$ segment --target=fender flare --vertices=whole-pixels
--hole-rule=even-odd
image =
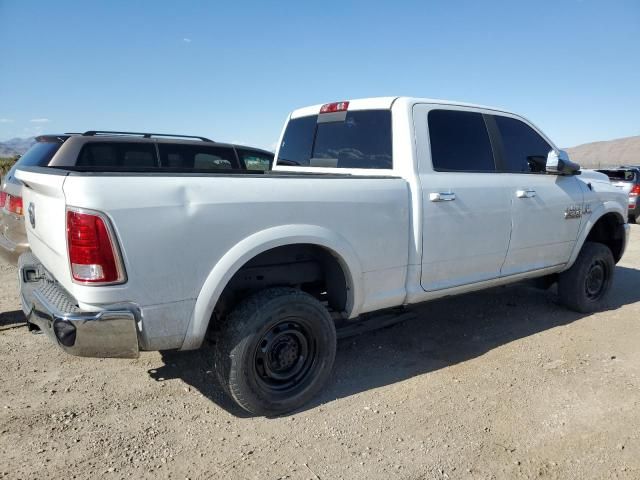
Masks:
[[[273,227],[256,232],[236,244],[221,257],[207,277],[196,300],[181,350],[190,350],[199,348],[204,340],[214,309],[222,293],[233,276],[249,261],[261,253],[277,247],[296,244],[312,244],[329,250],[341,264],[348,287],[346,311],[349,317],[356,316],[360,310],[363,300],[361,263],[354,248],[339,234],[326,228],[315,225],[299,224]]]
[[[586,240],[594,225],[605,215],[609,213],[615,213],[620,218],[621,223],[625,223],[626,213],[622,209],[619,203],[614,201],[606,201],[595,209],[581,228],[580,233],[575,244],[571,255],[565,269],[569,269],[574,263]]]

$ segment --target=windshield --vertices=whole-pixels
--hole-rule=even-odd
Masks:
[[[322,115],[316,115],[292,119],[288,123],[278,155],[277,165],[290,166],[345,168],[392,169],[391,111],[387,110],[348,111],[345,116],[337,121],[323,121]]]

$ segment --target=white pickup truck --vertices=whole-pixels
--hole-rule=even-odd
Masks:
[[[21,300],[31,328],[46,331],[66,352],[86,356],[133,357],[141,350],[197,349],[207,337],[215,341],[215,364],[220,383],[239,405],[253,414],[279,414],[299,407],[317,392],[330,376],[336,351],[336,325],[362,318],[362,314],[538,277],[548,285],[557,282],[560,300],[571,308],[586,313],[600,308],[628,240],[627,199],[602,174],[583,172],[538,129],[522,117],[499,109],[437,100],[397,97],[346,101],[298,109],[288,117],[277,149],[275,170],[266,174],[153,171],[86,171],[82,167],[26,168],[15,175],[22,181],[28,238],[33,251],[20,257]],[[55,155],[65,155],[64,144]]]

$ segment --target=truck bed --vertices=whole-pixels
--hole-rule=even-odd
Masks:
[[[36,226],[27,225],[33,252],[66,290],[76,298],[81,307],[94,308],[115,302],[133,302],[141,307],[149,338],[163,338],[163,347],[179,348],[202,291],[218,266],[228,276],[236,263],[240,265],[265,249],[290,244],[319,244],[349,263],[354,302],[346,313],[350,316],[402,303],[406,293],[405,288],[410,227],[410,198],[408,182],[398,177],[276,172],[267,174],[236,172],[215,173],[162,171],[90,171],[83,169],[34,168],[21,171],[17,175],[25,184],[24,205],[35,204]],[[72,283],[67,255],[64,209],[68,206],[103,212],[111,221],[121,252],[128,280],[125,284],[99,287]]]

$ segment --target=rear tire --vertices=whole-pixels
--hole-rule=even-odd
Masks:
[[[610,289],[612,283],[615,264],[611,250],[604,244],[593,242],[586,242],[572,267],[559,275],[558,292],[561,302],[570,309],[583,313],[590,313],[602,309],[606,295]]]
[[[633,224],[637,223],[637,217],[634,215],[629,215],[628,219],[628,223]]]
[[[297,409],[307,402],[321,389],[331,374],[336,352],[336,332],[334,322],[326,308],[312,296],[297,289],[280,287],[263,290],[253,295],[238,305],[228,316],[221,327],[215,350],[215,367],[218,378],[223,387],[238,405],[251,414],[270,416],[281,414]]]

